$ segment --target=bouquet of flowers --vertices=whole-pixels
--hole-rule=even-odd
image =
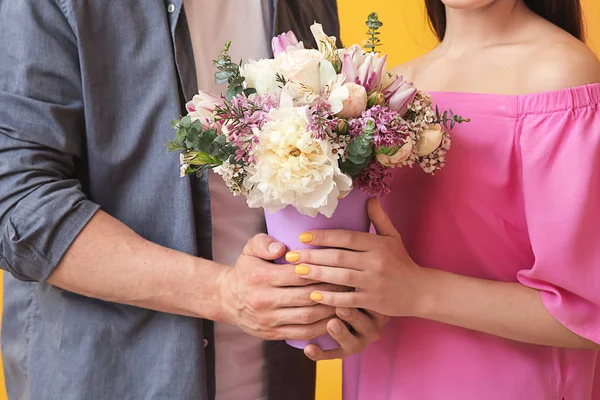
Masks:
[[[370,225],[366,213],[367,196],[384,195],[390,191],[389,180],[393,167],[417,166],[430,175],[444,167],[446,154],[451,144],[448,129],[467,120],[449,111],[441,112],[432,106],[432,98],[386,69],[386,56],[377,53],[381,23],[374,12],[367,20],[369,39],[364,49],[357,45],[342,49],[336,47],[336,38],[325,35],[320,24],[313,24],[311,28],[319,49],[306,49],[291,31],[276,37],[272,41],[274,58],[236,63],[229,56],[230,43],[226,44],[218,59],[214,61],[216,82],[228,85],[225,95],[218,96],[201,91],[186,106],[188,115],[172,122],[177,136],[169,145],[169,151],[181,151],[181,175],[198,174],[210,169],[221,176],[233,194],[245,196],[249,207],[265,209],[269,234],[295,250],[304,246],[297,240],[299,232],[314,229],[346,229],[368,231]]]
[[[169,149],[181,151],[181,172],[183,176],[211,169],[222,177],[234,195],[246,196],[249,207],[263,207],[271,213],[292,205],[299,213],[315,217],[319,213],[331,218],[339,201],[355,188],[371,195],[382,195],[389,192],[388,180],[392,167],[417,165],[430,175],[443,168],[451,142],[446,128],[464,119],[449,112],[441,113],[432,107],[432,98],[404,80],[386,71],[386,56],[375,52],[381,23],[373,13],[367,22],[371,38],[367,47],[372,51],[367,53],[358,44],[345,49],[336,49],[336,38],[326,36],[320,24],[314,24],[311,29],[319,46],[318,50],[306,49],[290,31],[273,39],[274,58],[235,64],[228,54],[230,42],[215,62],[217,83],[229,84],[224,98],[201,91],[187,105],[188,115],[172,123],[178,134]]]

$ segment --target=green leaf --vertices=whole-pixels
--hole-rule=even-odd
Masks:
[[[369,163],[372,159],[368,158],[363,162],[358,164],[353,162],[349,160],[343,161],[345,162],[340,163],[340,167],[342,171],[343,172],[353,177],[357,176]]]
[[[180,120],[180,127],[186,128],[186,129],[190,127],[192,122],[191,119],[192,118],[188,115],[187,115]]]
[[[171,124],[174,129],[177,129],[179,127],[180,119],[175,119],[173,120],[172,120]]]
[[[233,72],[225,70],[222,70],[215,73],[215,79],[219,81],[222,81],[227,82],[234,74]]]
[[[210,144],[208,148],[208,153],[212,156],[218,156],[219,154],[226,145],[226,137],[223,135],[218,135]]]
[[[355,164],[359,165],[364,163],[366,159],[366,157],[363,157],[359,155],[352,154],[348,154],[348,160],[349,160],[354,164]]]
[[[239,87],[231,87],[227,90],[226,95],[227,100],[230,101],[235,97],[243,93],[243,89],[240,85]]]
[[[391,147],[382,147],[377,150],[376,154],[381,154],[385,155],[392,156],[396,155],[400,149],[400,146],[395,146]]]
[[[222,161],[203,152],[199,152],[194,158],[193,160],[188,163],[191,165],[221,165]]]
[[[243,93],[248,97],[253,94],[257,93],[256,89],[254,88],[248,88],[244,90]]]
[[[178,128],[176,133],[175,142],[179,143],[183,143],[185,141],[187,134],[187,133],[186,129],[179,127],[181,128]]]
[[[241,76],[237,76],[239,77],[234,77],[230,79],[229,84],[232,86],[242,86],[244,81],[245,81],[245,77]]]
[[[202,120],[200,119],[196,119],[190,126],[190,130],[194,130],[198,132],[198,133],[202,132],[202,131],[204,128],[202,124]]]

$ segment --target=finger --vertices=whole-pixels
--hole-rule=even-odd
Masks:
[[[365,303],[366,303],[363,292],[343,292],[339,293],[322,291],[315,291],[311,294],[311,298],[314,302],[334,307],[353,308],[368,308]]]
[[[336,311],[337,316],[344,321],[350,324],[357,334],[368,343],[370,343],[378,340],[380,336],[380,327],[375,319],[368,314],[364,313],[357,309],[343,308],[337,308]]]
[[[274,287],[297,287],[311,285],[311,284],[320,283],[309,279],[304,279],[295,272],[295,266],[289,264],[277,265],[269,264],[264,273],[268,275],[265,281]]]
[[[323,335],[327,333],[326,325],[330,318],[319,321],[311,325],[286,325],[276,328],[275,334],[271,340],[310,340]]]
[[[286,255],[286,260],[292,264],[307,264],[328,266],[337,267],[342,267],[352,269],[361,270],[364,263],[363,253],[345,250],[329,249],[309,249],[305,250],[301,250],[288,252]]]
[[[294,325],[310,325],[322,320],[329,318],[335,314],[335,311],[333,307],[319,304],[315,306],[282,308],[274,311],[273,314],[273,326]]]
[[[272,261],[281,257],[285,254],[286,247],[275,239],[265,234],[258,234],[248,241],[244,249],[243,254],[254,257]]]
[[[349,355],[343,348],[339,348],[331,350],[325,351],[321,350],[317,345],[312,344],[307,346],[304,350],[305,355],[310,359],[314,361],[322,361],[327,360],[342,359]]]
[[[319,284],[312,284],[305,287],[294,287],[277,289],[273,291],[274,306],[279,308],[288,307],[298,307],[315,306],[316,303],[310,298],[312,292],[316,290],[336,292],[348,290],[348,289],[337,285],[321,283]]]
[[[295,273],[302,278],[314,281],[324,282],[349,287],[363,287],[364,281],[363,274],[359,271],[350,269],[302,264],[295,267]]]
[[[305,244],[316,246],[332,248],[340,248],[358,251],[368,251],[373,247],[372,242],[377,237],[369,233],[349,231],[347,230],[316,230],[314,231],[306,232],[300,235],[300,241]]]
[[[361,351],[364,347],[364,343],[359,335],[351,333],[347,326],[340,320],[336,318],[330,320],[327,324],[327,330],[331,337],[337,341],[347,354],[354,354]]]
[[[378,198],[369,198],[367,205],[367,209],[369,217],[376,230],[378,235],[383,236],[397,237],[399,234],[392,222],[388,216],[383,209],[380,202]]]

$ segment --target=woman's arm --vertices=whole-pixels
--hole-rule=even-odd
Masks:
[[[600,350],[600,345],[577,335],[558,322],[547,310],[542,301],[540,291],[529,288],[519,283],[497,282],[463,276],[418,266],[406,252],[400,236],[376,199],[370,199],[368,205],[369,215],[379,235],[344,231],[315,231],[301,237],[304,241],[316,246],[328,247],[329,249],[301,250],[288,259],[298,259],[297,273],[305,278],[355,287],[356,291],[347,293],[313,292],[312,299],[319,303],[338,307],[361,308],[372,310],[385,315],[419,317],[490,334],[517,341],[546,346]]]
[[[421,287],[422,291],[415,316],[486,333],[521,342],[556,347],[600,350],[600,345],[575,334],[558,322],[547,310],[543,304],[540,291],[529,288],[519,283],[497,282],[458,275],[434,269],[423,269]]]

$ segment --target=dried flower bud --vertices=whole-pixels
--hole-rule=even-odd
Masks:
[[[370,108],[376,105],[384,106],[385,104],[385,96],[382,92],[378,91],[373,91],[368,97],[367,107]]]
[[[347,133],[349,129],[349,124],[346,120],[342,119],[339,119],[338,122],[337,127],[336,125],[335,132],[338,134],[347,134]]]

